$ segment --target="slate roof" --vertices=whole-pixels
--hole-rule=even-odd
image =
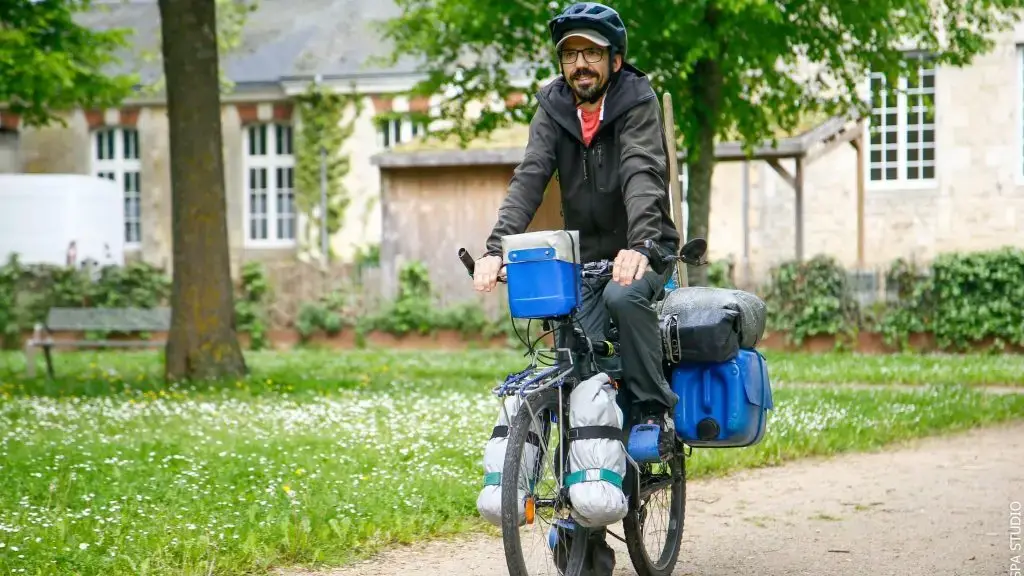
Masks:
[[[371,21],[396,17],[401,11],[392,0],[259,0],[257,10],[249,14],[242,33],[242,44],[229,54],[222,56],[222,70],[237,84],[267,84],[290,78],[310,78],[319,73],[326,78],[408,74],[416,71],[417,63],[408,57],[389,69],[367,65],[369,56],[386,55],[390,47],[370,25]],[[77,16],[77,21],[94,29],[129,28],[135,31],[131,36],[132,49],[118,53],[124,62],[110,72],[137,72],[147,84],[160,74],[160,60],[146,62],[144,55],[147,51],[159,55],[159,10],[156,0],[110,0],[96,3],[91,11]]]

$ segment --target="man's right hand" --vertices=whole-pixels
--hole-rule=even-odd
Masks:
[[[492,256],[484,256],[475,262],[474,273],[474,288],[478,291],[483,291],[490,292],[495,286],[497,282],[499,273],[503,264],[503,257],[490,255]]]

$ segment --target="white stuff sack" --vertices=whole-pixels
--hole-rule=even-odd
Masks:
[[[610,427],[618,430],[614,438],[573,439],[569,444],[570,477],[566,479],[573,511],[573,518],[581,525],[588,528],[598,528],[612,524],[624,518],[627,512],[628,504],[621,487],[626,471],[626,451],[622,443],[623,414],[616,402],[617,393],[606,374],[601,373],[577,385],[570,397],[570,429],[593,426]]]
[[[505,399],[496,421],[496,428],[503,427],[503,433],[493,433],[484,450],[484,486],[478,495],[477,508],[482,517],[495,526],[501,526],[501,480],[508,441],[510,422],[514,420],[518,410],[525,401],[518,396],[510,396]],[[530,442],[528,437],[520,462],[519,485],[519,525],[525,524],[525,516],[524,499],[527,493],[524,487],[527,476],[535,473],[535,464],[539,448],[536,444]],[[535,443],[539,438],[539,424],[535,419],[530,428],[535,433],[530,435]]]

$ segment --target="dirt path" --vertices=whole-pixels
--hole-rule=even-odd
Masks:
[[[804,460],[781,467],[741,472],[729,477],[689,482],[683,552],[675,574],[696,576],[771,575],[910,576],[940,574],[946,576],[1010,576],[1011,554],[1010,541],[1010,502],[1024,502],[1024,422],[950,436],[928,438],[877,453]],[[500,540],[477,536],[461,540],[425,543],[389,552],[367,562],[324,574],[331,576],[407,575],[444,576],[506,576]],[[617,561],[616,575],[635,575],[623,545],[612,539]]]

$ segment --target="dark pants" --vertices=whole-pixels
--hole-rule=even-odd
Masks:
[[[672,272],[670,268],[662,275],[649,271],[640,279],[625,287],[609,279],[584,279],[582,287],[582,304],[577,315],[580,325],[592,342],[605,339],[610,317],[618,330],[618,343],[619,363],[624,382],[622,409],[630,414],[632,406],[643,403],[657,403],[671,410],[675,405],[679,397],[672,391],[665,377],[662,365],[662,348],[657,316],[652,303],[663,294],[664,286]],[[602,367],[614,364],[601,362]]]

